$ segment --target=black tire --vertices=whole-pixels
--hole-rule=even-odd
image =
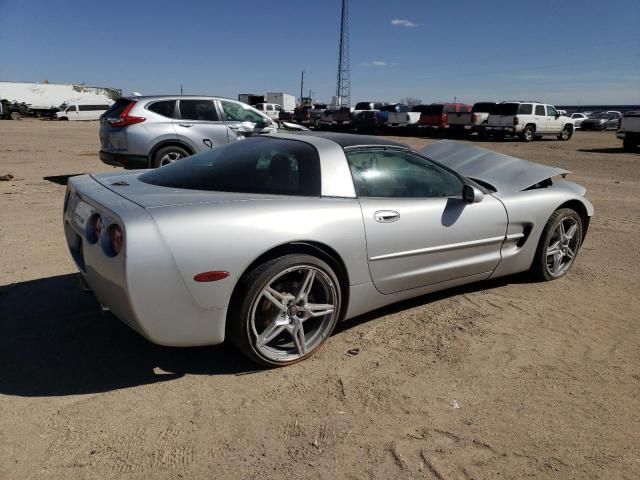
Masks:
[[[493,138],[494,138],[499,141],[501,141],[505,140],[506,136],[507,135],[503,132],[498,131],[493,134]]]
[[[333,331],[340,317],[342,296],[339,281],[333,270],[328,264],[316,257],[303,254],[289,254],[268,261],[258,266],[243,277],[240,282],[234,296],[227,321],[227,332],[230,339],[238,349],[255,362],[268,367],[280,367],[299,362],[313,355],[324,343]],[[274,278],[291,269],[294,275],[297,265],[302,269],[310,267],[324,273],[333,287],[331,291],[334,296],[334,310],[330,318],[322,317],[316,317],[321,323],[317,331],[313,333],[317,338],[312,348],[303,354],[299,354],[294,358],[276,360],[267,356],[257,345],[258,340],[252,324],[252,314],[264,299],[262,292],[266,288],[271,285]],[[286,319],[291,313],[281,315]],[[288,304],[295,307],[295,302]],[[269,328],[268,324],[263,331]],[[313,320],[309,318],[306,322]],[[283,331],[285,338],[287,334]]]
[[[567,125],[568,126],[564,126],[560,134],[557,138],[563,141],[567,141],[572,137],[573,133],[573,128]]]
[[[638,149],[637,140],[636,140],[629,138],[625,138],[623,141],[623,150],[627,152],[631,152],[632,153],[637,151]]]
[[[175,146],[171,145],[171,146],[162,147],[154,154],[153,159],[153,167],[157,168],[162,166],[187,157],[191,154],[185,149],[179,146]]]
[[[564,276],[570,269],[573,264],[581,246],[583,233],[583,225],[581,217],[575,210],[568,208],[563,208],[555,211],[549,219],[543,230],[530,271],[530,274],[536,279],[540,281],[548,281],[555,280]],[[555,275],[551,272],[548,263],[548,249],[550,243],[555,237],[560,222],[567,221],[574,222],[577,226],[576,230],[571,238],[575,241],[570,244],[574,255],[566,269],[559,274]]]
[[[531,125],[527,125],[520,134],[520,139],[524,142],[530,142],[534,140],[535,136],[535,130]]]
[[[59,121],[68,121],[68,118],[66,117],[61,117],[60,116]]]
[[[11,120],[13,120],[17,121],[21,120],[21,115],[19,112],[15,111],[13,112],[11,112],[10,115]]]

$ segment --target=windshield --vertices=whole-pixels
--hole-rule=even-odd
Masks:
[[[371,104],[368,102],[360,102],[356,104],[355,109],[356,110],[367,110],[371,109]]]
[[[220,146],[213,149],[148,172],[141,175],[138,180],[146,183],[164,187],[211,191],[263,194],[312,196],[320,196],[320,162],[318,152],[309,144],[299,141],[259,137]]]
[[[494,112],[496,107],[496,103],[489,102],[485,102],[483,103],[478,103],[474,104],[472,108],[472,112],[486,113],[490,114]]]
[[[516,115],[518,110],[519,104],[515,103],[503,103],[501,104],[497,104],[495,110],[495,114],[500,115]]]
[[[591,119],[605,119],[607,118],[607,114],[602,112],[596,112],[589,115],[590,120]]]

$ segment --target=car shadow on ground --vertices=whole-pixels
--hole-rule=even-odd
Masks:
[[[43,177],[43,179],[56,184],[66,186],[69,178],[80,175],[84,175],[84,173],[81,173],[77,174],[59,175],[51,176],[47,176]]]
[[[81,291],[77,274],[69,274],[8,285],[0,288],[0,394],[32,397],[98,393],[142,385],[174,380],[188,374],[213,375],[238,375],[255,373],[263,371],[229,344],[212,347],[171,348],[152,344],[110,314],[103,315],[93,294]],[[517,276],[483,282],[405,301],[377,310],[340,324],[337,333],[373,319],[456,295],[526,281]]]
[[[604,148],[582,149],[578,149],[579,152],[592,153],[598,153],[617,154],[628,153],[621,147],[617,148]]]

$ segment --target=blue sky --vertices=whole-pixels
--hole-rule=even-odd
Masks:
[[[182,83],[186,92],[234,97],[243,92],[283,91],[298,95],[300,70],[306,70],[305,95],[311,88],[318,99],[328,101],[335,92],[340,0],[144,1],[52,1],[0,0],[0,80],[27,81],[76,82],[121,88],[126,94],[134,90],[145,94],[178,93]],[[523,98],[559,103],[640,103],[640,0],[565,0],[510,1],[350,0],[351,103],[361,100],[397,101],[404,96],[416,97],[426,102],[456,99],[467,102]]]

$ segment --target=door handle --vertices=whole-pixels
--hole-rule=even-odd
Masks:
[[[189,128],[193,126],[194,125],[188,124],[177,124],[182,127]]]
[[[235,125],[228,125],[228,128],[232,130],[237,130],[241,129],[241,126]]]
[[[389,223],[394,222],[400,219],[400,215],[397,211],[387,210],[383,210],[374,212],[374,218],[377,222],[382,223]]]

